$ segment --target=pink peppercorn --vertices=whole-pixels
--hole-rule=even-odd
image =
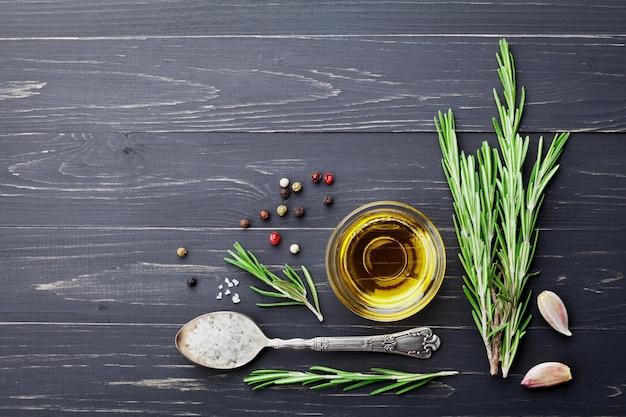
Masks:
[[[334,181],[334,176],[332,174],[328,173],[327,172],[324,176],[324,182],[329,185],[333,183]]]
[[[317,172],[313,172],[312,176],[311,174],[311,179],[314,183],[318,183],[321,179],[322,177],[320,172],[316,171]]]
[[[280,235],[276,232],[271,232],[270,236],[269,237],[270,243],[273,245],[277,245],[279,244],[281,239]]]

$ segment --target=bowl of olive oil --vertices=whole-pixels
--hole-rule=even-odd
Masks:
[[[333,291],[344,305],[359,316],[376,321],[396,321],[409,317],[424,308],[433,298],[441,286],[445,271],[445,248],[439,233],[431,221],[422,213],[409,205],[392,201],[380,201],[366,204],[354,210],[343,219],[333,231],[326,250],[326,270]]]

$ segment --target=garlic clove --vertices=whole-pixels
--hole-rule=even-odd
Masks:
[[[538,308],[541,314],[549,325],[559,332],[567,336],[571,336],[572,334],[568,327],[568,314],[565,305],[559,296],[553,292],[546,290],[538,294],[537,301]]]
[[[531,368],[522,379],[521,384],[522,385],[529,388],[538,388],[554,386],[568,381],[572,379],[571,369],[567,365],[557,362],[543,362]]]

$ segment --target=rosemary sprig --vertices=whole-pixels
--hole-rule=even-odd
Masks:
[[[472,307],[472,315],[485,345],[492,375],[496,375],[501,362],[503,378],[507,376],[531,318],[526,310],[531,295],[524,290],[528,279],[532,274],[530,268],[536,247],[538,231],[535,227],[539,209],[543,201],[545,189],[560,167],[556,164],[570,133],[560,133],[556,135],[544,157],[543,152],[543,137],[539,137],[537,157],[525,189],[523,181],[523,172],[530,140],[528,136],[523,138],[518,132],[525,100],[525,90],[521,87],[518,99],[513,57],[505,39],[500,40],[500,53],[497,57],[499,66],[498,72],[503,88],[504,103],[494,88],[494,97],[500,118],[493,121],[501,154],[484,142],[476,157],[459,152],[453,114],[451,110],[435,119],[443,156],[442,165],[453,197],[455,213],[454,223],[460,248],[459,256],[465,272],[463,290]]]
[[[556,164],[570,133],[560,133],[556,135],[544,159],[542,159],[543,136],[539,138],[537,157],[525,190],[522,175],[530,140],[528,136],[522,138],[518,131],[525,100],[525,90],[522,86],[518,102],[513,57],[505,40],[500,40],[500,54],[497,58],[499,66],[498,73],[504,89],[505,104],[502,104],[494,88],[494,96],[499,114],[499,120],[493,120],[502,156],[502,163],[497,187],[499,192],[498,207],[500,215],[500,226],[498,230],[498,256],[500,273],[502,278],[500,313],[502,320],[506,325],[502,335],[501,348],[502,374],[506,377],[517,353],[520,341],[532,317],[525,312],[531,295],[524,296],[524,291],[528,278],[533,275],[530,270],[539,231],[535,227],[539,209],[543,201],[545,188],[560,167]]]
[[[249,376],[245,377],[243,381],[251,386],[256,390],[273,385],[286,385],[293,384],[310,385],[310,389],[314,390],[331,387],[346,385],[342,390],[346,392],[375,383],[385,383],[387,384],[370,392],[370,396],[395,390],[396,395],[400,395],[424,385],[438,377],[457,375],[458,371],[442,371],[428,374],[410,373],[380,368],[372,368],[370,373],[351,372],[323,366],[312,366],[308,372],[285,370],[278,370],[266,369],[253,371]]]
[[[498,373],[499,359],[494,332],[499,323],[496,316],[495,301],[492,292],[492,285],[496,278],[494,242],[496,235],[496,226],[497,214],[495,205],[496,197],[497,152],[484,143],[476,156],[459,153],[452,110],[445,114],[439,113],[438,127],[440,144],[443,154],[442,164],[453,197],[455,213],[454,224],[460,247],[459,257],[465,271],[463,291],[473,307],[472,316],[483,340],[490,366],[491,375]]]
[[[246,250],[236,241],[234,247],[236,251],[228,250],[231,258],[224,258],[226,262],[234,265],[246,271],[274,289],[276,291],[270,291],[261,289],[254,286],[249,287],[254,291],[265,296],[283,299],[292,300],[267,303],[258,303],[257,305],[263,307],[271,307],[297,305],[305,305],[309,310],[313,312],[320,322],[324,321],[321,313],[319,301],[315,284],[308,270],[305,266],[301,266],[302,271],[311,294],[312,302],[307,299],[307,290],[303,280],[291,266],[285,265],[283,272],[288,280],[282,279],[270,271],[265,265],[261,264],[255,256],[250,252]]]

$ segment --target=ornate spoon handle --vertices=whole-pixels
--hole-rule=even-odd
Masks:
[[[368,336],[340,337],[318,337],[311,339],[290,339],[286,340],[276,339],[269,340],[268,346],[275,348],[311,349],[317,351],[360,351],[393,353],[423,359],[429,358],[433,352],[439,348],[441,342],[439,337],[433,333],[429,327],[419,327],[391,334]]]

